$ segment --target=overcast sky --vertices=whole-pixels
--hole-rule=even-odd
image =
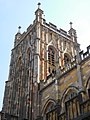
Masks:
[[[68,23],[73,22],[73,28],[75,28],[77,32],[78,42],[79,43],[81,44],[81,49],[86,50],[85,48],[90,44],[90,0],[38,0],[0,0],[0,51],[1,55],[0,64],[0,111],[2,107],[2,105],[4,92],[5,86],[5,81],[8,80],[9,67],[10,61],[11,50],[13,47],[14,41],[14,37],[18,30],[18,26],[21,26],[21,32],[26,31],[27,27],[31,24],[32,24],[35,17],[35,13],[34,13],[37,8],[37,3],[40,2],[41,2],[41,8],[44,12],[44,18],[45,18],[47,22],[51,22],[56,25],[57,25],[58,28],[61,28],[67,31],[68,31],[70,27]]]

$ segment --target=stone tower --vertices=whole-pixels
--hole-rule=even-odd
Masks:
[[[48,24],[46,21],[43,17],[43,11],[40,7],[40,3],[38,3],[38,7],[36,11],[35,12],[35,19],[32,24],[28,27],[26,32],[21,33],[20,31],[21,27],[19,27],[19,29],[16,35],[15,36],[14,48],[12,49],[10,67],[8,80],[6,82],[4,98],[2,111],[11,115],[18,116],[19,120],[24,119],[35,120],[37,116],[39,116],[41,112],[41,107],[40,107],[42,100],[41,102],[40,90],[41,90],[44,83],[46,84],[47,80],[49,79],[51,75],[55,77],[59,75],[60,71],[60,70],[67,69],[72,66],[71,65],[71,60],[75,59],[75,57],[80,50],[80,46],[77,42],[77,39],[76,30],[72,28],[72,24],[70,22],[70,29],[68,33],[64,30],[60,28],[58,30],[57,26],[50,22]],[[58,97],[57,88],[56,91],[55,99],[58,100]],[[43,98],[43,100],[45,99],[47,98]],[[77,59],[79,59],[78,56]],[[50,81],[52,81],[51,78]],[[56,83],[57,85],[57,80]]]

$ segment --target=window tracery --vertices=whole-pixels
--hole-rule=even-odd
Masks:
[[[61,112],[65,112],[65,110],[67,110],[68,118],[70,120],[74,117],[72,116],[76,116],[76,113],[78,112],[79,115],[79,111],[77,111],[77,110],[78,106],[79,103],[77,99],[78,99],[77,96],[78,95],[77,91],[76,91],[72,89],[68,89],[70,90],[66,92],[63,96],[62,104],[62,108]],[[76,112],[73,112],[74,111]]]
[[[65,101],[67,101],[71,99],[77,95],[77,93],[72,91],[73,92],[68,93],[66,96]]]

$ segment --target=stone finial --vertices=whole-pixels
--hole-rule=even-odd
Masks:
[[[70,30],[72,28],[72,24],[74,23],[70,22]]]
[[[19,26],[18,29],[18,33],[20,33],[21,26]]]
[[[38,6],[39,9],[41,4],[41,3],[39,1]]]

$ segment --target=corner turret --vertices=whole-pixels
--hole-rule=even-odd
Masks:
[[[36,17],[36,21],[40,22],[41,24],[42,22],[42,18],[43,12],[40,8],[41,3],[38,3],[38,8],[35,12]]]
[[[16,35],[15,36],[15,41],[14,46],[16,46],[19,42],[21,38],[21,31],[20,33],[21,26],[19,26],[18,29],[18,31]]]
[[[77,36],[76,31],[77,30],[73,29],[72,24],[74,23],[70,22],[70,30],[68,31],[71,37],[73,42],[77,42]]]

